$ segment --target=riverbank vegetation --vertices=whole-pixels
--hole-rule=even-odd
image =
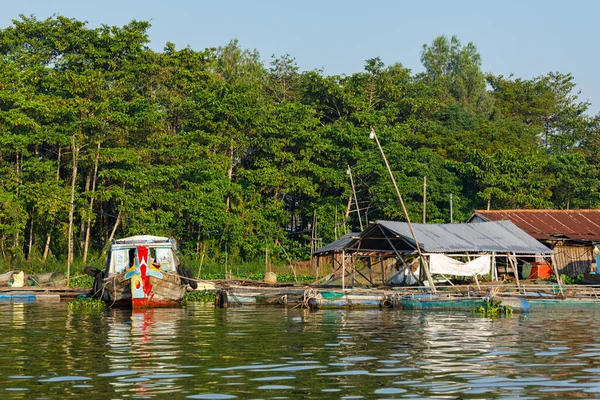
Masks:
[[[346,232],[355,231],[370,220],[403,218],[390,179],[368,131],[375,129],[387,155],[413,220],[422,222],[423,182],[427,179],[427,222],[464,221],[475,208],[594,208],[599,206],[600,154],[599,117],[587,114],[589,104],[579,98],[571,73],[542,71],[533,79],[485,74],[475,45],[442,36],[423,46],[421,57],[425,72],[413,72],[399,62],[387,66],[378,58],[366,59],[364,70],[349,75],[329,76],[318,70],[300,71],[292,55],[275,56],[265,62],[257,52],[241,48],[235,40],[218,48],[190,49],[167,43],[161,52],[148,48],[149,22],[134,21],[124,26],[89,27],[82,21],[56,16],[44,20],[22,16],[0,32],[0,261],[3,269],[51,270],[78,269],[89,263],[100,268],[107,245],[112,238],[140,234],[175,236],[192,264],[225,266],[264,259],[267,252],[272,262],[284,266],[309,257],[311,236],[328,242]],[[353,200],[347,168],[351,167],[360,214]]]

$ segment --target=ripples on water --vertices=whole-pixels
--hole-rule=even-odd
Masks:
[[[329,398],[336,399],[389,398],[483,399],[488,398],[600,398],[600,313],[542,313],[498,319],[489,319],[465,313],[404,312],[399,310],[310,311],[295,309],[261,308],[215,309],[209,305],[190,305],[183,308],[140,311],[116,310],[94,313],[70,310],[63,304],[0,304],[0,398],[59,398],[114,399],[119,398],[274,399]]]

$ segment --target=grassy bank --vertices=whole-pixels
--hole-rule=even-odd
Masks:
[[[265,268],[264,261],[260,260],[252,262],[242,262],[225,265],[214,262],[201,262],[197,256],[182,256],[181,260],[184,265],[192,270],[193,277],[203,280],[221,280],[230,279],[263,281],[265,274]],[[9,262],[0,262],[0,273],[17,270],[21,270],[30,275],[54,272],[63,273],[66,278],[67,272],[66,260],[51,257],[46,260],[38,259],[27,260],[23,259],[14,259]],[[84,263],[82,259],[76,259],[71,267],[70,276],[70,287],[92,287],[93,279],[83,273],[85,266],[89,265],[104,270],[105,259],[97,257]],[[289,265],[271,265],[270,270],[277,274],[278,282],[313,282],[315,277],[306,271],[298,271],[295,277]]]

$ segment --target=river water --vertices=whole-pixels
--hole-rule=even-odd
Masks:
[[[491,319],[467,313],[423,312],[395,310],[324,310],[313,312],[299,309],[259,308],[216,309],[206,304],[191,304],[181,308],[140,311],[112,310],[97,312],[70,310],[63,304],[5,304],[0,304],[0,398],[47,399],[75,398],[80,399],[164,398],[221,399],[356,399],[411,398],[459,399],[518,398],[600,398],[600,313],[534,313],[524,316]]]

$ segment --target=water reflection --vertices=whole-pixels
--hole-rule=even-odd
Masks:
[[[109,348],[106,354],[109,362],[111,372],[99,374],[99,377],[112,378],[110,383],[115,389],[115,393],[130,393],[136,396],[159,395],[182,392],[183,386],[178,382],[183,379],[194,375],[181,372],[178,361],[183,350],[179,344],[181,322],[185,315],[185,308],[171,309],[123,310],[115,309],[109,310],[107,319],[108,325],[107,344]]]
[[[185,308],[137,311],[109,310],[102,313],[79,312],[66,309],[64,305],[0,304],[0,394],[13,398],[166,398],[314,398],[565,398],[596,397],[600,391],[600,342],[596,339],[600,326],[599,314],[533,314],[525,318],[487,319],[464,313],[403,312],[396,310],[321,311],[313,312],[297,309],[259,308],[219,309],[203,305],[191,305]]]

